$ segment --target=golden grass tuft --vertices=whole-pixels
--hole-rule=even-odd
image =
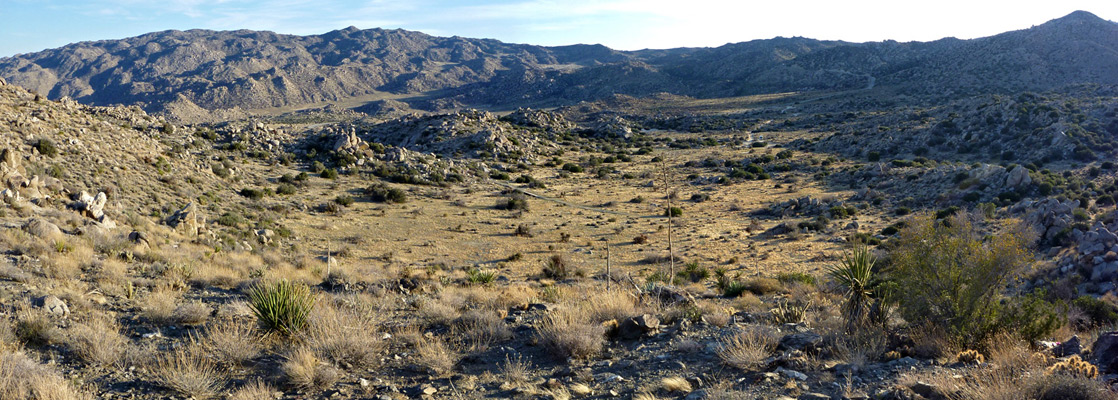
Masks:
[[[0,398],[5,399],[79,400],[91,399],[92,397],[75,389],[58,371],[34,361],[21,352],[6,350],[0,350]]]
[[[67,331],[66,340],[68,346],[86,363],[107,367],[112,366],[119,362],[124,354],[129,344],[128,339],[121,334],[119,323],[106,316],[99,316],[84,322],[75,324]]]
[[[303,390],[322,390],[334,384],[338,378],[338,371],[332,366],[320,360],[310,348],[304,346],[300,346],[287,355],[281,366],[282,373],[287,383],[292,387]]]
[[[744,370],[752,369],[760,365],[764,359],[770,356],[775,349],[778,341],[776,333],[770,328],[763,326],[754,325],[745,327],[734,334],[724,339],[717,355],[728,365]]]
[[[343,368],[365,368],[376,363],[385,346],[384,342],[377,334],[377,322],[372,312],[352,307],[340,307],[330,302],[324,302],[321,306],[316,308],[311,314],[308,344],[319,356],[332,361]]]
[[[510,339],[513,335],[504,321],[496,312],[488,310],[469,310],[464,313],[455,321],[453,330],[463,339],[468,346],[470,351],[483,351],[493,344]]]
[[[275,388],[258,379],[248,383],[232,392],[227,396],[228,400],[258,400],[273,399],[277,391]]]
[[[414,362],[416,366],[431,373],[432,375],[441,376],[445,375],[452,371],[460,359],[460,355],[451,348],[447,346],[443,340],[438,338],[425,339],[416,345]]]
[[[184,396],[200,399],[212,398],[222,390],[226,379],[223,372],[202,353],[202,349],[193,344],[172,350],[159,359],[154,369],[153,374],[160,385]]]
[[[586,311],[576,308],[563,308],[550,313],[543,321],[539,329],[541,342],[564,357],[568,357],[584,359],[592,357],[600,353],[605,342],[606,329],[603,325],[590,322]]]
[[[677,376],[663,378],[661,381],[661,388],[670,393],[688,393],[692,391],[692,385],[684,378]]]
[[[258,356],[263,347],[260,338],[257,334],[254,324],[247,321],[231,319],[224,319],[211,324],[207,327],[205,336],[200,342],[208,352],[216,357],[219,362],[228,365],[239,365]]]

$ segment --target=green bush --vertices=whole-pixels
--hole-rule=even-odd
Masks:
[[[297,190],[295,186],[289,183],[283,183],[276,188],[276,193],[282,195],[290,195],[295,194]]]
[[[231,212],[227,212],[222,215],[216,220],[217,223],[224,226],[235,227],[245,223],[245,219],[239,214]]]
[[[943,327],[958,347],[965,348],[977,348],[989,337],[1005,328],[999,319],[999,314],[1004,307],[1000,302],[1004,297],[1001,291],[1030,258],[1027,248],[1029,241],[1026,227],[1018,226],[991,236],[984,236],[965,214],[956,214],[943,223],[925,215],[911,219],[900,233],[890,254],[892,262],[891,276],[897,285],[898,299],[901,312],[906,321],[916,326],[925,325]]]
[[[339,195],[333,200],[338,204],[345,207],[349,207],[355,202],[354,198],[348,195]]]
[[[683,210],[679,207],[671,207],[667,209],[666,208],[664,215],[665,216],[677,217],[681,217],[683,212]]]
[[[49,139],[44,138],[37,141],[35,148],[39,151],[40,155],[41,154],[48,157],[53,157],[58,154],[58,150],[54,142]]]
[[[261,326],[269,333],[277,333],[287,337],[297,334],[307,325],[308,317],[315,304],[315,299],[306,285],[282,280],[277,282],[267,283],[259,283],[248,289],[249,305]]]
[[[1073,300],[1072,305],[1083,312],[1086,316],[1090,318],[1090,324],[1093,326],[1108,326],[1118,322],[1118,308],[1106,301],[1100,300],[1088,295],[1085,295]]]
[[[787,284],[795,282],[801,283],[807,285],[815,285],[816,281],[815,277],[809,274],[800,272],[785,272],[777,274],[776,279],[782,283]]]
[[[516,210],[529,211],[529,204],[526,196],[518,192],[509,197],[498,200],[495,208],[506,210]]]
[[[265,196],[266,192],[263,189],[245,188],[238,193],[243,196],[252,199],[256,200],[261,199]]]
[[[365,189],[365,193],[373,201],[391,203],[405,203],[407,200],[407,196],[406,192],[400,189],[390,187],[386,184],[382,183],[377,183]]]
[[[338,173],[335,169],[331,168],[330,168],[323,170],[320,174],[321,177],[327,179],[335,179],[338,177]]]

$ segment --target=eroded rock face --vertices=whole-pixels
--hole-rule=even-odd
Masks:
[[[1100,368],[1101,372],[1110,372],[1108,373],[1118,372],[1118,332],[1113,331],[1101,334],[1092,347],[1090,361]]]
[[[205,217],[198,208],[196,204],[191,202],[182,209],[177,211],[165,220],[166,224],[176,230],[180,230],[190,235],[197,235],[204,232],[205,228]]]

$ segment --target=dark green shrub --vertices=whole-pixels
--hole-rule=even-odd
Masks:
[[[377,183],[365,189],[365,194],[370,197],[371,200],[376,202],[397,203],[405,203],[407,200],[407,196],[406,192],[400,189],[390,187],[386,184],[382,183]]]
[[[39,140],[38,140],[35,146],[39,153],[45,156],[49,157],[53,157],[58,154],[58,150],[54,142],[49,139],[44,138]]]
[[[313,173],[319,174],[326,170],[325,166],[322,162],[318,161],[313,161],[311,169]]]
[[[689,262],[684,265],[684,269],[677,272],[677,275],[692,282],[700,282],[706,279],[710,276],[710,272],[708,269],[701,266],[696,262]]]
[[[1095,327],[1108,326],[1112,325],[1118,321],[1118,308],[1107,302],[1088,295],[1085,295],[1073,300],[1072,305],[1083,312],[1090,320],[1090,326]]]
[[[244,217],[239,214],[231,212],[226,212],[215,221],[220,225],[232,227],[236,227],[245,223]]]
[[[570,274],[568,263],[565,260],[560,254],[554,254],[548,259],[543,271],[544,276],[553,279],[566,279]]]
[[[297,190],[295,186],[289,183],[283,183],[276,188],[276,193],[282,195],[290,195],[295,194]]]
[[[320,174],[321,177],[327,179],[335,179],[338,177],[338,173],[335,169],[331,168],[330,168],[323,170]]]
[[[807,285],[815,286],[816,282],[815,277],[809,274],[800,272],[783,272],[776,275],[777,280],[784,284],[788,284],[796,282]]]
[[[496,207],[497,209],[508,210],[516,210],[529,211],[529,204],[526,196],[518,192],[509,197],[498,200]]]
[[[487,284],[491,283],[495,280],[496,276],[496,272],[489,270],[482,270],[478,268],[473,268],[467,271],[467,282],[474,284]]]
[[[569,172],[576,173],[582,172],[585,170],[580,165],[572,163],[567,163],[563,165],[562,169]]]
[[[265,195],[265,191],[261,189],[249,188],[244,188],[238,193],[244,197],[256,200],[262,199]]]
[[[348,195],[339,195],[333,200],[338,204],[345,207],[349,207],[355,202],[354,198]]]
[[[870,151],[867,155],[867,160],[870,162],[876,162],[880,161],[881,157],[881,156],[880,152],[876,151]]]
[[[674,206],[665,210],[664,215],[665,216],[677,217],[681,217],[683,212],[683,210],[679,207],[674,207]]]

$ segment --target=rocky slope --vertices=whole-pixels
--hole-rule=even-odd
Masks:
[[[249,31],[164,31],[121,40],[78,43],[51,50],[0,59],[0,77],[55,99],[67,96],[85,104],[133,104],[189,119],[205,117],[197,108],[239,114],[240,110],[302,105],[372,96],[384,93],[426,95],[412,102],[425,109],[559,105],[623,94],[642,96],[663,92],[699,97],[718,97],[791,91],[860,89],[878,86],[892,87],[911,95],[941,97],[946,95],[1050,89],[1077,83],[1118,84],[1118,25],[1085,12],[1077,12],[1032,28],[973,40],[944,39],[925,43],[847,43],[798,38],[779,38],[731,44],[716,48],[621,52],[598,46],[544,47],[456,37],[442,38],[409,31],[349,28],[308,37]]]

